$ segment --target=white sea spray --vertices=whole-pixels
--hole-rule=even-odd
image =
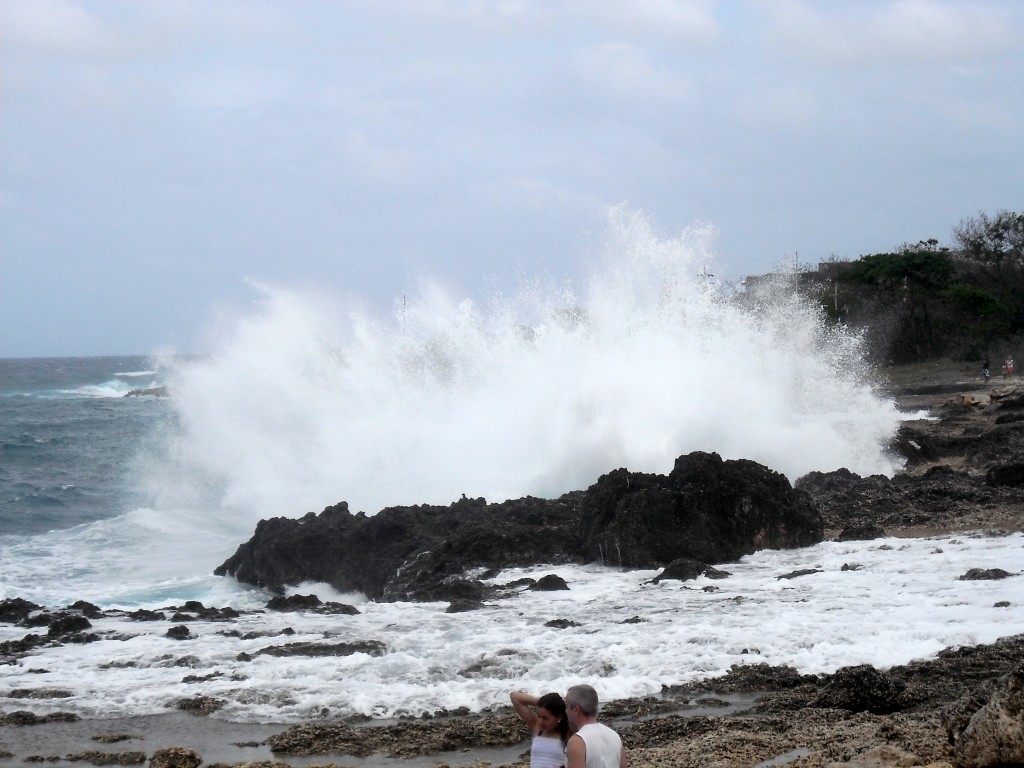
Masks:
[[[708,274],[714,232],[699,227],[669,239],[658,237],[642,214],[617,211],[604,250],[583,290],[533,281],[483,304],[455,297],[434,281],[400,301],[393,316],[380,317],[353,303],[320,294],[266,288],[256,310],[221,325],[209,356],[179,367],[171,385],[179,429],[164,438],[145,472],[156,507],[213,507],[220,524],[236,519],[238,534],[246,534],[260,517],[297,516],[343,500],[371,515],[386,506],[422,503],[447,504],[464,494],[496,502],[529,494],[547,498],[590,485],[603,473],[623,465],[633,471],[668,472],[677,456],[699,449],[758,461],[795,479],[809,471],[846,467],[861,474],[892,474],[899,463],[885,451],[900,421],[895,404],[872,390],[859,337],[823,323],[819,310],[783,289],[754,301],[732,301]]]

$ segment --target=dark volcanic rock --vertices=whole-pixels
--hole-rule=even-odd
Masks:
[[[990,485],[982,476],[940,465],[929,469],[921,475],[899,474],[892,478],[879,475],[861,477],[844,469],[828,473],[812,472],[796,480],[795,487],[809,494],[823,516],[826,527],[841,530],[876,526],[886,529],[921,527],[954,528],[969,522],[972,513],[997,508],[1024,509],[1024,486]]]
[[[62,614],[54,617],[49,624],[48,632],[48,636],[55,637],[67,635],[90,628],[92,624],[85,616],[73,614]]]
[[[102,611],[96,605],[84,600],[78,600],[69,606],[69,610],[77,611],[87,618],[94,619],[100,618],[102,615]]]
[[[181,622],[199,619],[213,621],[233,620],[239,617],[240,613],[231,607],[217,608],[208,608],[198,601],[191,600],[185,602],[182,606],[165,608],[165,610],[175,611],[170,620],[174,622]]]
[[[277,596],[273,598],[264,606],[269,610],[288,612],[313,609],[321,605],[321,600],[315,595],[296,595],[286,596]]]
[[[815,707],[837,708],[857,712],[867,711],[876,714],[885,714],[900,710],[904,705],[903,695],[907,685],[903,680],[877,670],[869,665],[843,667],[835,672],[830,681],[818,696],[814,703]]]
[[[850,526],[843,529],[835,539],[838,542],[859,541],[872,540],[885,537],[885,531],[877,525],[870,523],[865,524]]]
[[[163,386],[156,386],[158,387],[142,388],[133,389],[125,393],[123,397],[145,397],[145,396],[162,398],[167,396],[167,389]]]
[[[375,599],[482,599],[483,589],[471,594],[446,587],[446,581],[461,578],[467,569],[476,565],[528,565],[534,562],[567,562],[563,539],[576,537],[572,529],[576,518],[566,505],[528,498],[488,506],[482,499],[463,499],[447,507],[420,506],[387,508],[374,517],[350,513],[345,502],[324,510],[319,516],[311,513],[298,520],[279,518],[260,521],[254,536],[215,572],[234,576],[241,581],[275,589],[307,581],[323,581],[342,591],[359,591]]]
[[[0,601],[0,622],[11,623],[16,623],[24,621],[32,612],[41,608],[41,606],[21,598],[8,598]]]
[[[1013,463],[1000,464],[992,467],[987,471],[985,479],[988,485],[997,486],[1020,486],[1024,485],[1024,463],[1017,462]]]
[[[819,515],[808,497],[793,490],[785,476],[749,460],[723,461],[717,454],[697,452],[679,457],[668,477],[616,470],[604,476],[585,492],[582,525],[584,559],[631,567],[649,567],[667,564],[683,557],[710,563],[730,562],[760,549],[804,546],[820,542],[824,534]]]
[[[697,691],[736,692],[757,692],[771,690],[786,690],[817,683],[817,678],[812,675],[804,675],[794,668],[787,666],[772,666],[765,663],[745,665],[732,665],[729,672],[722,677],[699,681],[691,686]]]
[[[963,581],[986,580],[998,580],[1011,577],[1011,573],[999,568],[989,569],[971,568],[957,579]]]
[[[799,569],[777,576],[777,580],[789,580],[822,572],[821,569],[810,568],[812,569]]]
[[[428,578],[424,584],[412,586],[408,594],[411,599],[429,601],[457,601],[480,602],[487,597],[490,591],[482,582],[460,578],[456,576],[448,576],[444,578]]]
[[[20,639],[0,642],[0,661],[5,663],[9,660],[19,658],[25,655],[36,647],[43,645],[47,642],[47,638],[41,636],[31,632]]]
[[[721,579],[728,578],[731,574],[713,567],[705,563],[688,558],[681,558],[671,563],[651,581],[656,584],[663,580],[678,580],[682,581],[691,580],[703,575],[710,579]]]
[[[711,563],[735,560],[758,549],[806,546],[823,540],[821,517],[806,494],[794,490],[784,476],[752,461],[723,461],[717,454],[695,453],[680,457],[668,476],[616,470],[601,477],[592,487],[550,501],[531,497],[489,505],[482,499],[463,498],[449,506],[388,507],[376,515],[352,514],[345,502],[299,519],[275,518],[258,523],[254,536],[214,572],[275,590],[307,581],[324,582],[341,591],[359,591],[376,600],[485,600],[497,589],[465,577],[472,569],[492,569],[539,564],[600,562],[629,567],[660,567],[684,557]]]
[[[548,574],[529,587],[530,590],[537,591],[556,591],[569,590],[569,586],[561,577],[554,574]]]
[[[331,601],[323,602],[314,594],[308,595],[293,595],[289,597],[277,596],[271,599],[266,605],[266,609],[284,612],[291,612],[303,610],[320,614],[339,615],[359,615],[360,611],[351,605]]]
[[[484,608],[485,604],[478,600],[462,598],[457,598],[448,605],[445,612],[450,614],[455,613],[460,613],[478,610]]]
[[[383,656],[387,651],[387,646],[382,642],[373,640],[351,643],[323,644],[308,642],[291,643],[280,646],[269,646],[258,651],[257,655],[269,655],[279,657],[295,656],[314,657],[347,656],[357,653],[364,653],[371,656]]]
[[[139,609],[126,614],[128,618],[134,621],[161,621],[166,619],[166,615],[162,612],[144,609]]]

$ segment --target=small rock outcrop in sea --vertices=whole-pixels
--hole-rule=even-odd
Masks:
[[[571,589],[563,578],[555,574],[548,574],[537,581],[528,588],[533,591],[563,591]]]
[[[18,623],[26,620],[33,611],[39,610],[41,606],[19,597],[15,598],[6,598],[0,602],[0,622],[11,623]]]
[[[727,579],[731,574],[727,572],[690,558],[680,558],[667,565],[664,570],[651,580],[651,583],[656,584],[663,580],[678,580],[683,581],[695,579],[702,575],[710,579]]]
[[[157,397],[161,398],[169,396],[165,386],[158,386],[154,387],[133,389],[125,393],[123,397]]]
[[[274,596],[266,605],[267,610],[286,612],[308,611],[321,614],[342,615],[359,615],[360,611],[351,605],[331,601],[323,602],[315,595]]]
[[[208,696],[197,695],[192,697],[183,698],[176,701],[174,705],[177,709],[190,712],[196,714],[208,714],[217,711],[223,707],[225,703],[223,700]]]
[[[978,568],[971,568],[957,579],[963,581],[992,580],[999,580],[1011,577],[1013,574],[1001,568],[986,569]]]
[[[668,476],[616,470],[603,476],[587,490],[572,492],[552,500],[529,497],[494,504],[464,497],[447,507],[425,505],[387,508],[373,516],[351,513],[344,502],[298,519],[276,518],[260,521],[253,536],[214,572],[277,591],[306,581],[324,582],[341,591],[358,591],[376,600],[487,600],[491,588],[468,576],[471,571],[543,564],[598,562],[634,568],[658,568],[685,557],[711,564],[732,561],[763,548],[789,548],[816,544],[824,538],[821,517],[807,495],[793,489],[786,477],[750,460],[724,460],[716,454],[698,452],[679,457]]]
[[[195,750],[178,747],[168,747],[155,750],[150,760],[150,768],[197,768],[202,762],[202,757]]]
[[[269,655],[277,657],[339,657],[348,656],[358,653],[364,653],[371,656],[383,656],[387,651],[387,646],[383,642],[375,640],[369,640],[350,643],[346,642],[327,644],[308,642],[298,642],[275,646],[269,646],[259,650],[256,655]]]

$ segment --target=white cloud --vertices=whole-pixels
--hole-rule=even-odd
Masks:
[[[390,185],[400,182],[406,178],[412,164],[408,152],[399,147],[387,146],[378,138],[374,138],[361,130],[352,127],[345,135],[341,141],[342,154],[350,169],[359,174],[360,177],[374,185]]]
[[[944,2],[937,0],[899,0],[883,3],[813,3],[806,0],[767,0],[756,3],[769,18],[769,37],[780,51],[805,55],[822,63],[843,64],[857,63],[878,64],[961,62],[986,57],[1015,43],[1011,28],[997,8],[978,3]]]
[[[272,105],[289,92],[289,81],[282,73],[260,66],[233,66],[216,69],[209,69],[183,77],[172,86],[179,105],[186,108],[215,109],[252,109]]]
[[[116,48],[119,43],[118,35],[94,15],[90,14],[81,4],[60,0],[5,0],[0,6],[0,17],[4,46],[7,52],[26,49],[30,52],[42,55],[91,55],[108,52]]]
[[[414,17],[420,22],[465,31],[516,33],[540,33],[561,38],[598,31],[607,36],[667,39],[672,41],[707,42],[717,39],[721,31],[714,12],[718,0],[561,0],[557,2],[545,0],[412,0],[405,2],[380,3],[375,0],[359,6],[371,16],[400,23]]]
[[[597,2],[584,2],[570,5],[570,14],[580,12],[584,15],[597,19],[619,35],[639,35],[693,42],[709,42],[718,38],[720,30],[714,15],[715,2],[711,0],[601,0]]]
[[[647,50],[632,44],[621,42],[605,42],[576,50],[574,57],[574,64],[578,77],[594,92],[612,96],[618,99],[675,101],[687,92],[686,81],[671,72],[659,68]]]
[[[743,124],[752,129],[768,129],[798,132],[806,129],[817,122],[818,114],[818,107],[812,94],[802,87],[789,83],[762,89],[742,95],[737,100],[734,108],[737,116]]]
[[[606,210],[608,206],[606,202],[592,196],[584,195],[554,183],[546,179],[532,176],[516,176],[502,179],[494,185],[483,185],[493,198],[503,204],[508,203],[542,212],[549,212],[570,209],[586,211],[595,216]]]

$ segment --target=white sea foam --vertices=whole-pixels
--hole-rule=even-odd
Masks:
[[[386,717],[461,707],[481,711],[506,703],[509,689],[562,690],[581,680],[594,683],[604,700],[657,693],[663,685],[722,675],[734,664],[789,664],[806,673],[830,672],[842,666],[867,663],[881,668],[929,657],[948,646],[979,644],[1024,632],[1024,616],[1019,609],[1024,563],[1024,534],[1001,537],[952,537],[829,543],[798,550],[765,551],[721,567],[733,574],[728,579],[649,583],[657,571],[622,571],[600,567],[552,566],[507,570],[494,580],[499,583],[556,572],[568,580],[569,592],[526,592],[475,612],[446,614],[446,603],[359,603],[359,616],[322,616],[305,613],[250,613],[231,623],[189,621],[193,639],[177,641],[164,636],[171,623],[100,619],[93,624],[103,641],[39,649],[17,664],[0,667],[0,692],[42,686],[71,691],[71,698],[33,701],[36,711],[65,710],[93,717],[156,713],[199,690],[185,675],[209,677],[200,691],[227,702],[217,716],[240,721],[282,722],[355,713]],[[298,642],[330,643],[383,641],[387,654],[320,658],[259,655],[261,648]],[[998,581],[958,581],[971,567],[1001,568],[1018,575]],[[253,592],[233,595],[235,605],[255,607],[267,597]],[[23,636],[25,629],[0,624],[0,642]],[[272,634],[248,639],[221,634],[224,629]],[[580,625],[563,629],[543,626],[549,620],[565,618]],[[798,568],[821,571],[791,580],[777,578]],[[347,599],[306,584],[299,592],[320,591],[323,599]],[[27,670],[48,669],[45,681]],[[841,570],[848,562],[861,568]],[[643,623],[623,623],[635,616]],[[289,626],[295,635],[280,635]]]
[[[151,388],[159,386],[159,381],[151,380],[148,385],[140,386],[137,382],[130,384],[116,379],[99,384],[86,385],[70,389],[59,390],[58,394],[63,397],[98,398],[117,398],[122,397],[132,390],[144,388]],[[120,377],[125,374],[115,374]]]

